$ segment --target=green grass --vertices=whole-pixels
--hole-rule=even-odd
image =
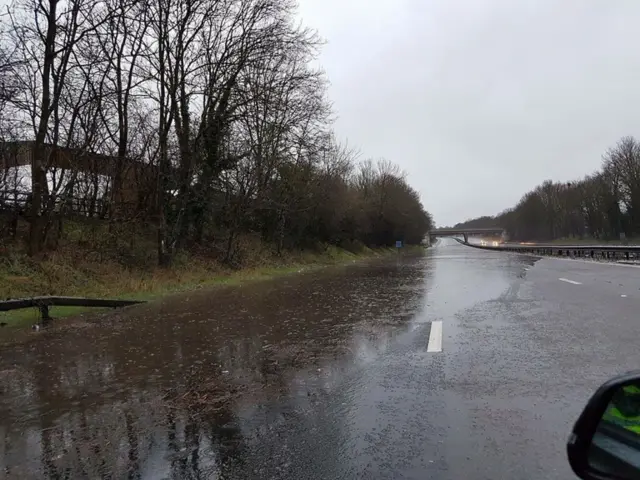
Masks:
[[[34,324],[40,322],[40,313],[38,308],[27,308],[25,309],[16,310],[5,312],[0,312],[0,324],[7,328],[21,328],[30,327]],[[49,309],[50,316],[53,318],[60,318],[76,316],[89,311],[97,313],[108,310],[103,308],[70,307],[60,306],[56,306]]]
[[[243,284],[273,279],[281,276],[311,271],[330,266],[345,265],[361,260],[398,254],[395,248],[371,249],[363,246],[357,253],[330,246],[320,252],[308,251],[287,252],[284,256],[270,256],[261,260],[261,264],[237,270],[231,270],[199,258],[186,258],[179,266],[169,270],[156,268],[127,268],[114,261],[95,262],[87,259],[74,249],[59,251],[40,262],[36,262],[22,254],[15,252],[6,257],[0,257],[0,289],[6,297],[15,298],[50,295],[78,296],[140,300],[150,301],[169,295],[197,289]],[[9,329],[29,327],[40,320],[40,311],[35,308],[0,312],[0,324]],[[87,312],[97,312],[106,310],[83,307],[57,307],[50,307],[50,315],[53,319],[80,315]],[[400,253],[409,254],[423,251],[423,247],[407,247]]]

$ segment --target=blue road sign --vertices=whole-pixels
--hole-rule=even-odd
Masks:
[[[400,240],[397,240],[396,243],[396,248],[402,248],[403,244],[404,243]]]

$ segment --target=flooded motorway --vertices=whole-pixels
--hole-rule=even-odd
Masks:
[[[574,319],[565,291],[556,300],[557,288],[544,293],[549,268],[531,257],[474,250],[445,240],[422,256],[402,256],[340,268],[293,275],[271,281],[175,296],[156,303],[74,321],[67,327],[36,335],[33,340],[0,350],[0,478],[139,478],[286,479],[321,478],[572,478],[564,454],[565,436],[594,386],[621,365],[610,354],[601,364],[579,372],[588,357],[572,343],[559,345],[558,307]],[[427,351],[433,321],[443,322],[443,352]],[[589,332],[570,330],[570,342],[582,342]]]

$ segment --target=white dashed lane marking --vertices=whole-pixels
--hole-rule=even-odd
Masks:
[[[582,285],[582,283],[580,282],[575,281],[564,278],[559,278],[560,281],[568,283],[575,285]]]
[[[427,349],[427,352],[432,353],[437,353],[442,351],[442,343],[443,325],[443,321],[432,321],[431,327]]]

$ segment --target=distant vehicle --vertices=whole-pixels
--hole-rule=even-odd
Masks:
[[[575,474],[580,478],[586,480],[629,480],[640,479],[640,371],[613,378],[600,387],[589,401],[574,426],[568,441],[567,448],[569,462]]]
[[[491,246],[497,247],[499,246],[501,242],[497,241],[493,240],[495,241],[491,241]],[[481,240],[480,243],[481,246],[488,246],[489,244],[489,242],[485,240]]]

